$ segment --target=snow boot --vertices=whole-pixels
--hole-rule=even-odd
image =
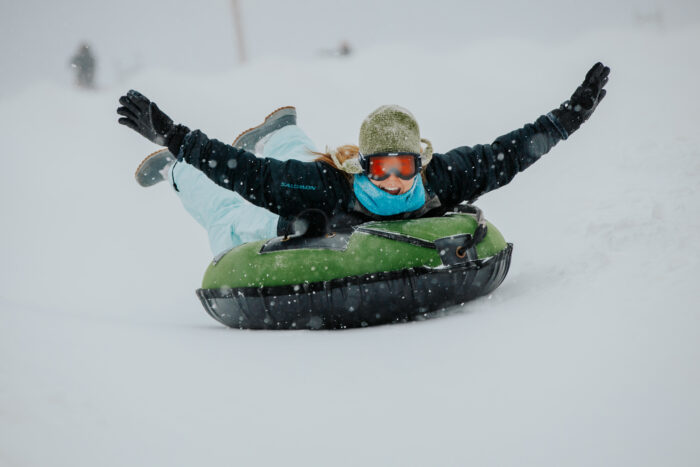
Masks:
[[[296,109],[292,106],[286,106],[277,109],[268,115],[262,123],[241,133],[231,145],[236,148],[254,152],[256,144],[266,136],[283,127],[289,125],[296,125]]]
[[[137,183],[143,187],[149,187],[163,181],[168,179],[169,170],[176,161],[176,159],[168,149],[162,149],[147,156],[136,169],[135,176]]]

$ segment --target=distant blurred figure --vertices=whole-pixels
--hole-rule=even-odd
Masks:
[[[320,56],[333,57],[346,57],[352,54],[352,49],[348,41],[342,40],[337,48],[329,49],[323,49],[319,51]]]
[[[343,56],[347,56],[351,54],[352,52],[349,42],[345,41],[342,41],[339,46],[338,51],[338,55]]]
[[[644,12],[638,11],[635,13],[635,17],[637,24],[644,26],[649,24],[657,27],[660,29],[664,29],[665,23],[664,11],[660,8],[657,8],[653,11],[648,11]]]
[[[76,85],[82,88],[94,88],[95,66],[96,62],[94,57],[90,50],[90,46],[86,43],[81,43],[77,52],[70,61],[70,65],[76,70]]]

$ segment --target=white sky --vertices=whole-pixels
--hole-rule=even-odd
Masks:
[[[700,3],[696,0],[637,0],[618,2],[603,0],[548,0],[524,2],[513,0],[479,1],[467,0],[399,1],[377,0],[325,1],[241,0],[248,54],[254,60],[271,56],[312,57],[321,49],[333,48],[344,38],[359,51],[380,44],[409,42],[438,50],[476,40],[511,36],[557,41],[597,28],[626,27],[639,23],[638,16],[662,12],[664,28],[700,20]],[[194,73],[229,69],[237,65],[231,6],[231,0],[186,1],[182,0],[0,0],[0,61],[3,71],[0,77],[0,97],[15,92],[23,86],[38,80],[71,82],[71,71],[66,64],[81,40],[88,40],[98,59],[98,82],[109,85],[118,79],[120,70],[155,67]]]

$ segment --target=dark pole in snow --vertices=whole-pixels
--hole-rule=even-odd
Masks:
[[[242,23],[240,11],[239,4],[238,0],[232,0],[232,4],[234,20],[234,24],[236,35],[238,49],[239,61],[241,63],[245,63],[247,58],[246,56],[245,49],[244,39],[242,27]]]

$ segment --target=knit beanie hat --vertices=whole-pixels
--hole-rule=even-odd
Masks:
[[[378,108],[365,118],[361,126],[359,136],[359,150],[361,154],[368,155],[384,152],[407,152],[420,154],[423,168],[431,161],[433,150],[430,141],[420,137],[418,124],[414,116],[405,108],[395,105],[386,105]],[[337,167],[349,173],[362,173],[358,159],[347,160],[342,165],[334,157]],[[427,146],[422,150],[421,142]]]
[[[395,105],[386,105],[380,107],[371,113],[362,123],[359,135],[359,147],[361,154],[368,155],[384,152],[410,152],[422,155],[423,166],[427,165],[432,155],[432,146],[428,140],[420,138],[419,126],[414,116],[405,108]],[[422,151],[421,142],[426,143],[426,149]]]

